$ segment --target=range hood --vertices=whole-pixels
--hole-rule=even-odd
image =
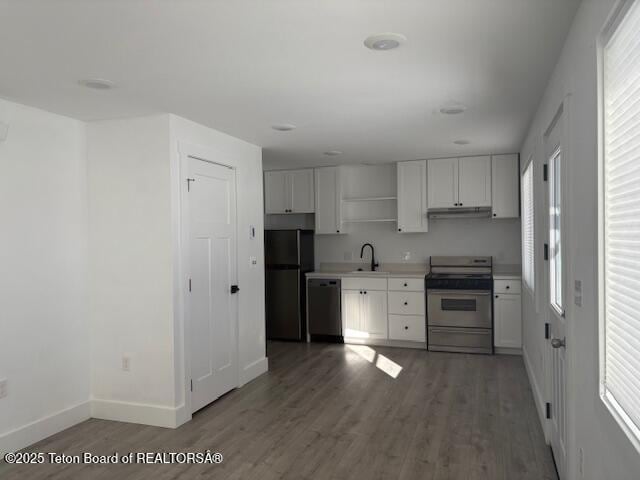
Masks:
[[[428,217],[434,219],[457,218],[486,218],[490,217],[491,211],[491,207],[466,207],[462,208],[444,208],[428,209]]]

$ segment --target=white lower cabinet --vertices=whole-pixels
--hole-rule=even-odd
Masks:
[[[346,341],[352,340],[367,344],[367,340],[390,340],[425,343],[426,337],[424,278],[398,278],[344,277],[342,281],[342,310],[343,332]]]
[[[342,289],[342,311],[343,333],[346,338],[374,339],[388,339],[387,312],[387,296],[386,285],[384,290],[370,290],[365,287],[370,285],[369,279],[363,279],[362,288],[357,289]],[[349,286],[358,286],[358,279],[350,279]]]
[[[495,293],[494,298],[494,347],[522,349],[522,344],[521,300],[521,294],[501,293]]]
[[[419,342],[426,342],[426,336],[425,315],[399,315],[389,314],[389,339]]]

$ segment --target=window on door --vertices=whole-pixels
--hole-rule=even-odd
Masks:
[[[551,157],[548,164],[549,176],[549,237],[550,291],[550,301],[551,305],[560,315],[564,314],[563,288],[562,241],[562,213],[561,166],[562,152],[559,147]]]
[[[611,28],[604,34],[601,45],[601,129],[599,239],[599,253],[601,349],[601,393],[606,405],[637,448],[640,449],[640,0],[624,2]]]
[[[533,161],[530,161],[523,173],[522,178],[522,233],[523,281],[525,286],[533,293],[535,292],[535,287],[534,228],[534,188]]]

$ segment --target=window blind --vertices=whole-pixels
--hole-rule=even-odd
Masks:
[[[534,196],[533,191],[534,187],[533,176],[533,162],[531,161],[524,171],[522,179],[522,247],[523,280],[525,284],[532,292],[535,291],[534,234]]]
[[[604,331],[604,373],[602,381],[605,393],[629,428],[637,435],[640,428],[640,1],[635,1],[603,48],[603,112],[604,142],[602,234],[603,250],[602,263]]]

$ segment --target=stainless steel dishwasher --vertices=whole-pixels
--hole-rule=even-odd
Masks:
[[[308,320],[308,330],[311,341],[343,342],[341,311],[341,280],[332,278],[328,279],[313,278],[308,280],[307,288],[308,300],[307,316]]]

